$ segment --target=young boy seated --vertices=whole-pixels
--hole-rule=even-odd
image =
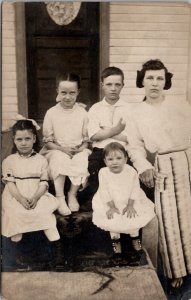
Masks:
[[[106,145],[112,142],[116,141],[122,144],[126,148],[127,143],[127,139],[124,134],[125,124],[125,108],[127,104],[124,100],[120,99],[120,93],[124,85],[124,74],[122,70],[116,67],[109,67],[104,69],[101,75],[101,80],[102,88],[104,95],[103,100],[94,104],[90,109],[88,113],[89,120],[88,131],[89,137],[92,142],[93,149],[92,153],[89,157],[89,165],[88,170],[90,174],[89,181],[93,194],[97,191],[98,187],[98,173],[101,168],[105,166],[103,159],[103,150]]]

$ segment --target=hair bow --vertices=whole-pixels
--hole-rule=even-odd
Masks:
[[[18,121],[23,120],[28,120],[32,122],[32,123],[35,127],[37,131],[40,130],[40,127],[35,120],[31,119],[29,119],[19,114],[16,114],[14,118],[13,119],[15,122],[13,125]]]

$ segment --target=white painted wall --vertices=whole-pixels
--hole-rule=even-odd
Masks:
[[[15,36],[15,20],[14,5],[13,3],[3,2],[2,5],[2,117],[3,115],[2,128],[3,130],[8,128],[11,124],[10,120],[11,120],[12,116],[16,114],[18,110],[17,87],[16,61],[16,54],[15,43],[16,45]]]
[[[141,69],[141,64],[150,59],[160,58],[171,72],[174,73],[173,80],[173,86],[167,93],[169,97],[187,100],[188,83],[189,50],[191,35],[191,24],[190,4],[176,3],[142,3],[110,2],[110,65],[118,66],[125,72],[125,85],[122,94],[128,102],[134,102],[141,101],[145,90],[136,88],[136,70]]]

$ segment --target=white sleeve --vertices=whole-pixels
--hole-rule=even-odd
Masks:
[[[99,113],[97,111],[93,106],[92,109],[91,107],[88,113],[88,135],[90,140],[91,138],[91,137],[97,133],[100,129],[99,119],[98,117]]]
[[[104,169],[101,169],[99,172],[99,176],[98,174],[99,180],[99,190],[98,188],[100,196],[100,197],[103,203],[106,204],[111,201],[112,201],[112,198],[109,190],[109,186],[106,178],[106,174],[104,174]]]
[[[46,185],[48,189],[48,164],[47,160],[43,157],[42,158],[42,164],[41,169],[40,180],[40,184],[38,185]]]
[[[52,121],[51,115],[50,111],[47,111],[47,113],[45,115],[43,123],[43,142],[54,142],[54,135]]]
[[[5,185],[8,182],[15,182],[15,179],[13,169],[13,162],[11,158],[11,156],[9,156],[3,160],[2,167],[2,180]]]
[[[88,134],[88,117],[87,113],[84,117],[83,126],[82,131],[83,141],[86,142],[84,141],[89,141]]]
[[[126,126],[124,134],[125,135],[127,136],[127,151],[130,158],[135,168],[138,172],[139,175],[148,169],[152,169],[154,168],[151,163],[147,160],[147,154],[144,142],[141,136],[136,124],[134,120],[129,117],[128,117],[126,121]]]

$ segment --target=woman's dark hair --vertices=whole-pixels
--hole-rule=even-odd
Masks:
[[[120,75],[122,79],[123,84],[124,82],[124,74],[122,70],[116,67],[112,66],[113,67],[108,67],[103,70],[101,74],[101,82],[103,82],[105,78],[106,78],[112,75]]]
[[[142,69],[139,71],[137,71],[136,87],[141,88],[143,87],[143,81],[146,71],[151,70],[160,70],[164,69],[165,71],[165,84],[164,89],[167,90],[171,88],[172,83],[171,79],[173,75],[172,73],[168,72],[167,67],[166,69],[165,65],[158,59],[151,60],[153,59],[150,60],[146,62],[142,65]]]
[[[14,124],[12,128],[12,134],[14,139],[15,136],[17,131],[20,130],[18,131],[28,130],[32,132],[36,137],[36,141],[33,146],[33,148],[37,153],[40,149],[40,145],[38,136],[36,128],[33,124],[32,121],[28,120],[19,120]],[[16,145],[13,143],[12,153],[16,153],[17,151]]]
[[[65,72],[67,73],[58,74],[56,78],[56,88],[58,88],[60,82],[65,81],[76,82],[78,86],[78,90],[79,89],[81,88],[81,83],[80,76],[76,74],[73,73],[69,73]]]
[[[111,152],[120,151],[125,155],[123,156],[127,157],[127,153],[125,149],[120,143],[116,142],[111,142],[113,143],[108,143],[110,144],[106,145],[103,151],[103,158],[104,158]]]

